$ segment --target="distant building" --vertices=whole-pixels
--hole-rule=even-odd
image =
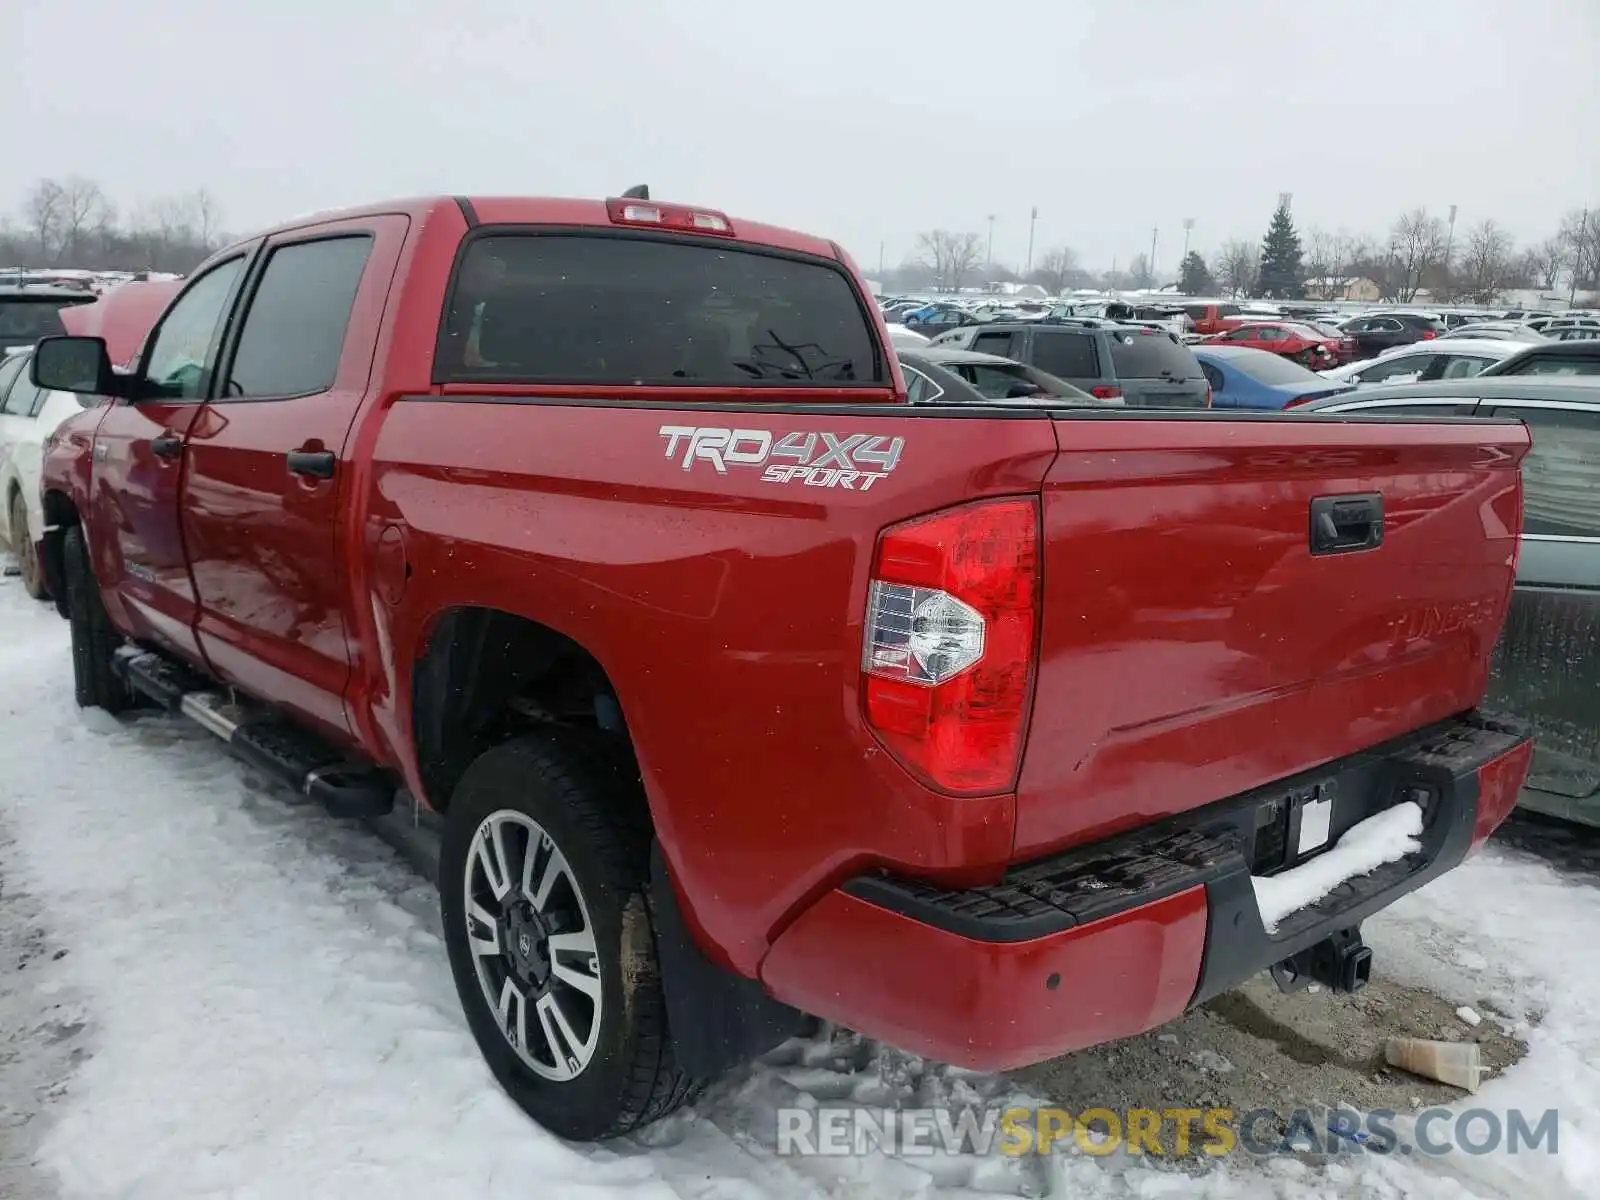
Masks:
[[[1037,300],[1047,298],[1049,294],[1044,288],[1036,284],[1022,283],[1007,281],[997,281],[988,284],[988,291],[992,294],[999,294],[1024,299],[1032,299]]]
[[[1319,277],[1306,280],[1305,291],[1308,299],[1374,302],[1381,298],[1381,288],[1377,283],[1367,277]]]

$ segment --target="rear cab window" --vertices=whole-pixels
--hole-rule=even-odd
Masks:
[[[1116,333],[1111,335],[1112,353],[1118,377],[1132,379],[1202,379],[1203,375],[1193,353],[1167,335],[1152,333]]]
[[[872,323],[843,265],[734,242],[720,243],[643,234],[496,231],[469,240],[459,258],[441,329],[435,364],[435,381],[726,387],[887,387],[891,378]]]

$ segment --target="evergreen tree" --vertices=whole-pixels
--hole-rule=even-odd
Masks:
[[[1184,296],[1210,296],[1216,289],[1215,282],[1202,256],[1196,251],[1191,250],[1182,261],[1180,268],[1179,290]]]
[[[1304,297],[1304,272],[1302,264],[1302,247],[1287,206],[1281,204],[1274,213],[1266,235],[1263,240],[1256,294],[1261,297],[1273,299],[1300,299]]]

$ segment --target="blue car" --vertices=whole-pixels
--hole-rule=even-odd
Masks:
[[[1279,410],[1291,405],[1355,390],[1352,385],[1329,380],[1287,358],[1267,351],[1237,346],[1198,344],[1191,347],[1212,390],[1212,407],[1220,408]]]

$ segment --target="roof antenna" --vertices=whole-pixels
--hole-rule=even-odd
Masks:
[[[644,184],[640,184],[630,188],[622,193],[622,199],[649,200],[649,195],[648,186]]]

